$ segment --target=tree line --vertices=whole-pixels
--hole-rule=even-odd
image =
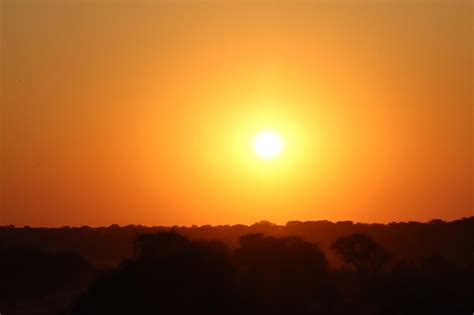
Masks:
[[[60,314],[64,315],[97,314],[181,314],[189,313],[224,314],[458,314],[472,314],[474,307],[474,256],[473,217],[447,223],[436,220],[427,223],[400,223],[385,225],[363,225],[350,222],[290,222],[285,227],[263,222],[248,226],[150,228],[133,226],[128,227],[39,229],[31,228],[0,227],[0,313],[5,314]],[[99,250],[113,239],[115,234],[115,248],[129,248],[117,264],[101,265],[83,256],[79,249],[89,249],[95,239]],[[244,232],[235,238],[235,231]]]

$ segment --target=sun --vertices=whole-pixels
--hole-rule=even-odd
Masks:
[[[277,157],[281,153],[283,146],[283,142],[281,137],[278,133],[271,131],[264,130],[256,134],[253,144],[255,152],[260,158],[265,159],[271,159]]]

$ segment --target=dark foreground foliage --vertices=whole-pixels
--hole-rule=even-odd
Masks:
[[[357,315],[470,314],[474,312],[474,217],[447,223],[437,220],[422,224],[417,222],[382,225],[354,224],[350,222],[293,222],[281,227],[265,222],[251,226],[174,228],[113,227],[93,229],[85,227],[80,228],[45,229],[0,227],[0,314],[5,315],[30,315],[49,314],[76,315],[99,314],[243,314],[353,314]],[[90,253],[84,257],[108,257],[107,244],[116,250],[114,259],[125,256],[120,264],[91,264],[82,257],[82,253]]]
[[[63,309],[79,294],[84,291],[95,276],[95,269],[79,255],[71,253],[52,253],[40,250],[16,247],[0,250],[0,314],[8,315],[51,314],[52,311]]]
[[[100,314],[268,314],[471,314],[473,309],[473,270],[460,269],[441,257],[429,257],[420,262],[399,262],[391,268],[387,269],[388,255],[383,248],[367,236],[356,234],[336,240],[333,246],[348,264],[346,269],[329,271],[324,253],[318,246],[296,237],[269,237],[262,234],[252,234],[241,237],[239,247],[231,251],[224,243],[216,241],[193,241],[174,232],[160,232],[153,235],[141,235],[136,242],[136,257],[124,262],[119,268],[102,274],[92,286],[71,306],[70,315]]]

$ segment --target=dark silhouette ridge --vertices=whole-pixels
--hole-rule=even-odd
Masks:
[[[371,238],[360,233],[339,238],[333,244],[334,249],[343,255],[345,260],[357,268],[329,269],[325,256],[317,244],[307,242],[298,237],[275,237],[262,234],[251,234],[242,236],[237,247],[231,249],[219,241],[193,241],[175,232],[159,232],[151,235],[142,235],[137,238],[135,257],[125,261],[116,269],[103,273],[91,287],[70,308],[69,314],[127,314],[131,312],[135,314],[294,314],[424,314],[427,309],[430,314],[469,314],[474,306],[472,299],[474,277],[471,269],[457,266],[440,256],[426,257],[420,261],[409,262],[401,260],[391,268],[382,268],[388,257],[386,251]]]
[[[449,222],[434,220],[427,223],[355,224],[349,221],[332,223],[328,221],[306,222],[290,222],[283,226],[262,222],[250,226],[156,227],[129,226],[121,227],[114,225],[108,228],[63,228],[57,229],[0,227],[0,313],[5,314],[185,314],[193,313],[218,314],[460,314],[472,314],[474,307],[474,217]],[[94,261],[94,267],[87,260]]]
[[[49,251],[67,251],[74,252],[84,257],[99,268],[117,266],[123,259],[132,257],[134,252],[134,242],[137,236],[143,234],[153,234],[159,231],[168,231],[173,230],[193,240],[211,240],[215,239],[223,241],[232,247],[238,246],[240,237],[247,234],[260,233],[271,236],[297,236],[307,241],[318,243],[326,255],[330,266],[342,266],[343,262],[330,247],[337,238],[357,233],[368,235],[384,248],[393,256],[392,263],[398,259],[413,259],[418,260],[426,256],[440,255],[458,264],[474,264],[474,217],[447,222],[435,219],[427,223],[413,222],[403,222],[384,224],[376,224],[354,223],[350,221],[331,222],[327,221],[311,221],[305,222],[291,221],[284,225],[276,225],[266,221],[259,222],[250,226],[240,225],[177,227],[147,227],[139,225],[130,225],[121,227],[117,225],[106,227],[91,228],[87,226],[77,227],[51,228],[16,228],[12,226],[0,227],[0,248],[15,247],[37,248]]]

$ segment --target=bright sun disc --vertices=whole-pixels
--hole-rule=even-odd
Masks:
[[[254,142],[254,147],[256,154],[260,157],[264,159],[269,159],[273,158],[277,156],[281,153],[282,147],[282,139],[277,133],[269,131],[260,131],[256,136]]]

